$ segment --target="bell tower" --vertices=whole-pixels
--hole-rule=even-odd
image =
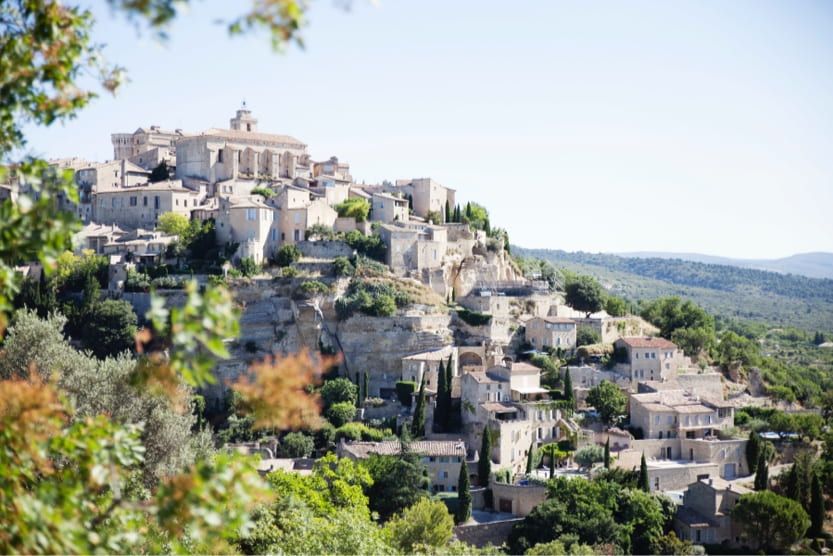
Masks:
[[[257,129],[257,119],[253,117],[251,111],[247,108],[245,100],[243,101],[241,109],[236,111],[236,116],[230,120],[230,129],[235,130],[249,132],[255,132]]]

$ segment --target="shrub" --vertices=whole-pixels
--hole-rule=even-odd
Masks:
[[[392,434],[390,430],[382,430],[369,427],[361,423],[355,422],[349,422],[336,429],[335,434],[334,441],[339,443],[341,439],[356,441],[381,441]]]
[[[130,269],[127,273],[127,277],[125,281],[124,288],[125,292],[148,292],[151,286],[150,277],[146,274]]]
[[[327,419],[336,427],[339,427],[350,422],[355,418],[356,410],[354,403],[346,402],[340,402],[334,404],[327,409],[326,414]]]
[[[390,295],[386,294],[382,294],[377,296],[373,303],[369,315],[385,317],[394,315],[397,307],[394,298]]]
[[[300,259],[301,255],[300,251],[296,245],[292,244],[285,244],[278,249],[275,259],[275,263],[280,267],[287,267],[296,262]]]
[[[364,222],[368,217],[370,210],[370,204],[366,199],[358,198],[351,198],[353,199],[348,199],[334,207],[340,217],[353,217],[358,222]]]
[[[276,194],[272,189],[264,187],[256,187],[251,190],[251,195],[259,195],[267,199],[272,197]]]
[[[492,316],[489,314],[472,311],[462,308],[457,310],[457,314],[463,321],[472,326],[482,326],[487,325],[491,322]]]
[[[285,457],[296,458],[302,458],[309,457],[312,453],[314,449],[314,441],[312,437],[299,432],[289,432],[281,441],[281,448]]]
[[[239,269],[244,277],[251,277],[261,272],[261,268],[252,257],[245,257],[240,260],[239,265]]]
[[[574,453],[574,459],[580,466],[585,468],[590,467],[595,463],[604,461],[604,451],[603,447],[596,445],[589,445],[581,448]]]
[[[601,342],[601,335],[594,327],[583,325],[578,327],[576,335],[576,343],[577,347],[588,345],[597,344]]]
[[[316,296],[325,295],[331,290],[328,285],[316,280],[310,280],[302,283],[296,290],[294,296],[297,299],[310,299]]]
[[[365,256],[380,262],[385,262],[386,248],[380,237],[375,235],[367,236],[356,230],[354,230],[344,235],[344,240],[351,248],[355,249],[357,253]]]
[[[150,285],[155,288],[162,289],[181,289],[184,287],[184,283],[182,279],[177,277],[171,276],[160,276],[151,280]]]
[[[417,390],[418,386],[416,382],[412,381],[397,381],[395,387],[397,397],[401,404],[406,407],[410,407],[413,393]]]
[[[338,318],[343,321],[357,311],[373,316],[390,316],[395,314],[396,308],[408,305],[411,301],[410,296],[399,287],[395,282],[387,281],[383,282],[377,281],[373,282],[354,278],[351,282],[344,296],[338,299],[335,306]]]
[[[358,389],[356,385],[347,378],[341,377],[326,381],[321,388],[320,393],[325,409],[337,403],[349,403],[354,405],[358,397]]]
[[[332,228],[329,227],[322,224],[315,224],[308,228],[305,233],[305,239],[310,240],[331,240],[335,239],[336,235]]]
[[[344,257],[336,257],[333,261],[332,269],[334,275],[339,277],[346,276],[352,276],[355,272],[355,268],[348,258]]]

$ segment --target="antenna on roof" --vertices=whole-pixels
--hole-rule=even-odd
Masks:
[[[242,109],[244,109],[245,110],[247,106],[245,98],[242,101]]]

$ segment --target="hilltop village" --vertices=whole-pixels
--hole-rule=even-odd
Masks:
[[[458,469],[467,467],[475,517],[455,529],[458,538],[474,545],[504,542],[512,526],[546,500],[548,479],[586,480],[600,473],[633,474],[648,491],[666,493],[676,506],[673,530],[680,541],[732,547],[750,546],[749,535],[734,523],[729,509],[749,490],[759,461],[750,461],[749,439],[735,425],[736,410],[755,400],[720,369],[695,360],[641,316],[571,307],[559,281],[521,267],[511,256],[506,231],[492,226],[487,209],[431,178],[409,178],[373,184],[355,182],[348,163],[336,157],[314,160],[302,140],[261,130],[253,113],[244,106],[230,119],[229,126],[196,132],[149,127],[112,135],[113,159],[102,163],[68,159],[51,161],[54,169],[72,171],[79,200],[58,199],[60,208],[76,214],[84,226],[74,239],[75,257],[105,257],[106,285],[101,295],[128,302],[140,317],[149,310],[151,288],[176,304],[184,299],[184,278],[228,283],[241,309],[240,338],[231,344],[231,357],[215,364],[216,385],[203,390],[207,413],[226,425],[218,432],[228,449],[259,454],[263,473],[279,468],[308,474],[313,460],[329,452],[356,460],[401,453],[404,437],[426,467],[432,493],[453,498],[461,484]],[[227,384],[264,356],[306,350],[337,358],[321,390],[329,436],[256,435],[236,413]],[[0,197],[15,198],[23,183],[0,187]],[[40,280],[37,264],[24,269],[32,281]]]

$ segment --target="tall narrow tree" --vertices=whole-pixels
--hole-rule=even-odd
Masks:
[[[420,438],[424,436],[425,424],[425,374],[423,374],[417,400],[415,406],[414,413],[411,425],[411,434],[413,438]]]
[[[610,440],[608,435],[604,448],[604,467],[607,469],[611,468],[610,467]]]
[[[825,510],[821,479],[814,471],[812,481],[810,507],[811,526],[809,532],[809,536],[814,537],[820,537],[823,533],[823,527],[825,515]]]
[[[437,373],[437,392],[436,403],[433,416],[434,428],[437,432],[442,432],[446,430],[447,406],[446,401],[447,387],[445,370],[443,361],[441,359],[438,366]]]
[[[747,467],[750,474],[755,471],[761,451],[761,437],[755,432],[751,430],[746,446],[746,453]]]
[[[757,491],[767,490],[769,486],[768,466],[765,455],[761,454],[759,457],[758,463],[754,480],[754,489]]]
[[[484,426],[481,443],[478,465],[478,480],[479,486],[488,487],[488,484],[491,473],[491,437],[488,425]]]
[[[565,372],[563,390],[563,397],[565,401],[569,402],[571,408],[573,407],[574,401],[573,391],[571,377],[568,369]]]
[[[650,484],[648,474],[647,464],[644,452],[643,452],[641,457],[639,477],[638,485],[641,490],[645,492],[650,492]]]
[[[535,445],[533,441],[530,446],[527,456],[527,460],[526,471],[527,475],[531,474],[533,470],[534,466],[535,454]]]
[[[458,503],[455,515],[455,520],[458,524],[467,522],[471,516],[472,506],[472,496],[470,490],[470,483],[467,465],[464,458],[461,463],[458,481]]]
[[[363,380],[363,399],[367,399],[369,396],[369,374],[367,370],[364,371]]]
[[[452,217],[451,208],[450,204],[448,200],[446,200],[445,207],[445,222],[448,223],[452,222]]]

